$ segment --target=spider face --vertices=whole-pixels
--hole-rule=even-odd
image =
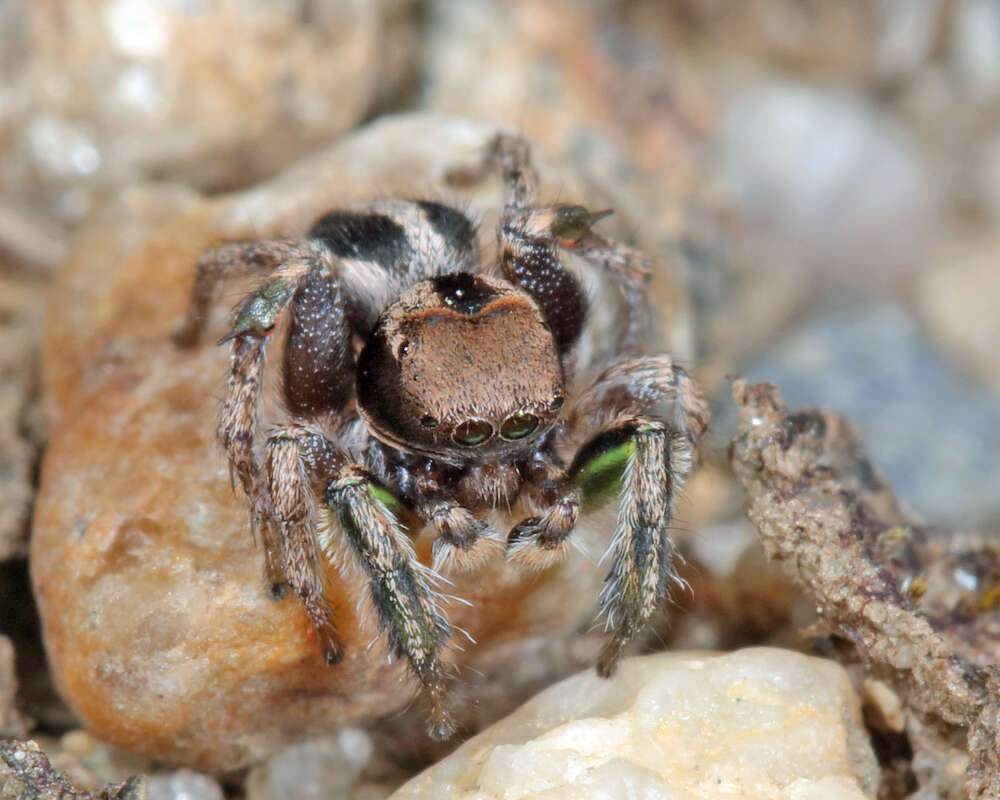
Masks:
[[[537,305],[530,296],[499,280],[467,273],[452,273],[415,285],[383,313],[359,356],[357,386],[359,410],[374,436],[402,450],[433,456],[453,464],[517,457],[552,427],[565,397],[563,372],[553,338]]]
[[[491,143],[479,169],[502,172],[504,188],[497,263],[482,263],[474,225],[461,211],[437,202],[382,198],[361,209],[331,211],[315,223],[306,238],[229,243],[203,254],[178,344],[197,343],[219,279],[258,271],[269,276],[239,305],[227,337],[232,346],[228,388],[217,433],[234,476],[246,494],[253,528],[262,536],[267,582],[294,590],[312,621],[327,663],[337,664],[345,648],[325,592],[331,535],[342,536],[367,577],[371,602],[393,653],[407,660],[427,702],[431,735],[443,739],[455,730],[446,703],[449,599],[436,593],[432,572],[474,570],[499,557],[524,570],[544,570],[560,562],[580,516],[615,497],[619,511],[607,554],[609,570],[600,599],[611,632],[598,664],[599,674],[610,675],[625,646],[664,602],[673,572],[669,520],[708,421],[707,408],[689,377],[666,355],[640,355],[648,272],[643,254],[591,229],[607,212],[592,213],[582,206],[535,204],[536,180],[525,139],[502,133]],[[584,288],[562,261],[568,249],[604,272],[620,291],[608,299],[623,310],[615,354],[586,390],[571,393],[569,373],[589,319]],[[268,334],[282,324],[288,328],[281,357],[285,419],[262,436],[259,415]],[[426,529],[434,534],[430,565],[419,563],[411,540]],[[329,511],[330,526],[316,526],[318,505]],[[563,405],[572,411],[557,425]]]

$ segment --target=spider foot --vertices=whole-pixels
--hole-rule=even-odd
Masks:
[[[513,527],[508,535],[507,544],[507,560],[529,571],[541,571],[563,561],[568,553],[569,534],[573,530],[580,512],[580,498],[578,493],[570,492],[553,504],[543,516],[527,518]]]
[[[432,570],[443,574],[475,571],[502,553],[504,544],[498,533],[463,507],[452,503],[440,503],[430,511],[430,520],[438,535],[432,550]]]

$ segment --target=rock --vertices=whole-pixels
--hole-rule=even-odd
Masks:
[[[15,669],[15,652],[10,640],[0,635],[0,739],[21,737],[25,735],[27,729],[26,722],[16,709],[15,704],[17,693],[17,683]]]
[[[845,672],[837,664],[784,650],[761,648],[726,654],[672,653],[627,660],[613,679],[604,682],[588,670],[546,690],[500,722],[463,745],[456,752],[403,786],[391,800],[520,798],[641,797],[711,800],[731,797],[857,799],[874,796],[880,775],[860,719],[858,702]]]
[[[826,406],[850,418],[862,428],[876,467],[885,473],[906,506],[932,520],[967,525],[1000,519],[1000,498],[995,489],[1000,483],[1000,400],[961,375],[923,335],[913,317],[895,304],[827,310],[809,319],[770,352],[740,365],[737,371],[752,380],[776,381],[792,405]],[[972,321],[975,305],[966,309],[969,324],[989,326],[989,311],[982,323]],[[722,436],[727,424],[718,418],[714,435]]]
[[[640,10],[641,31],[671,38],[675,47],[684,47],[695,41],[694,49],[705,70],[729,68],[738,82],[742,73],[773,65],[785,71],[827,76],[853,83],[860,83],[870,79],[886,3],[873,4],[862,0],[822,0],[806,6],[794,0],[754,0],[733,4],[718,0],[685,0],[679,3],[666,4],[651,0],[642,0],[628,5]]]
[[[0,740],[0,799],[5,800],[23,800],[27,798],[34,800],[148,800],[145,783],[141,777],[133,777],[121,784],[105,786],[99,791],[79,790],[54,769],[35,741]]]
[[[926,271],[915,284],[913,295],[917,311],[932,338],[964,372],[976,382],[990,388],[996,397],[1000,397],[1000,318],[995,312],[1000,306],[1000,273],[996,268],[1000,255],[1000,238],[992,234],[967,233],[949,243],[935,256],[933,268]],[[1000,188],[1000,168],[996,185]]]
[[[21,0],[9,0],[0,16],[7,69],[0,70],[0,185],[22,205],[69,223],[79,220],[98,197],[134,180],[164,177],[214,189],[247,185],[281,168],[311,148],[356,124],[377,102],[411,80],[414,54],[408,1],[325,0],[262,4],[250,0],[150,3],[143,0],[77,0],[51,7]]]
[[[912,76],[930,57],[940,30],[943,3],[938,0],[889,0],[875,6],[879,21],[879,36],[875,53],[877,74],[885,80],[903,80]]]
[[[208,776],[185,769],[181,769],[166,775],[156,775],[148,777],[146,781],[148,794],[148,800],[223,800],[224,796],[222,789],[216,781]]]
[[[85,730],[77,728],[64,734],[52,746],[42,743],[54,766],[67,773],[76,784],[82,788],[94,789],[106,783],[121,782],[134,775],[150,772],[154,767],[151,763],[104,743]]]
[[[26,555],[31,502],[34,495],[34,478],[42,435],[38,394],[38,340],[40,332],[43,301],[43,287],[35,281],[0,276],[0,561]]]
[[[313,800],[347,797],[349,791],[358,780],[372,753],[373,745],[368,735],[358,729],[344,728],[336,736],[312,740],[290,747],[271,757],[266,763],[251,770],[246,785],[247,800],[279,800],[290,797]]]
[[[383,643],[367,648],[375,633],[371,615],[356,601],[368,595],[360,576],[330,574],[329,595],[348,645],[345,661],[332,669],[324,664],[311,626],[295,597],[276,604],[263,592],[262,554],[250,537],[243,498],[234,495],[213,431],[228,354],[210,341],[222,333],[229,303],[219,303],[204,346],[182,352],[171,344],[170,333],[182,317],[198,254],[218,240],[302,232],[322,211],[376,193],[425,194],[453,199],[482,217],[484,242],[491,238],[500,194],[498,178],[461,190],[445,183],[446,172],[477,160],[495,127],[414,114],[379,121],[258,188],[206,202],[186,189],[131,189],[84,227],[50,297],[53,310],[44,345],[45,402],[51,431],[32,537],[32,576],[55,681],[90,730],[111,743],[150,758],[205,769],[231,768],[256,761],[301,739],[332,734],[344,724],[363,724],[408,705],[413,693],[401,663],[388,663]],[[447,654],[464,671],[459,684],[470,692],[455,707],[460,722],[474,728],[508,711],[526,686],[533,690],[584,666],[567,654],[580,626],[590,625],[604,572],[595,562],[607,541],[607,521],[594,517],[574,534],[590,555],[574,552],[566,563],[541,575],[527,575],[498,562],[471,576],[458,576],[448,592],[471,603],[448,602],[451,624],[470,635]],[[607,195],[537,153],[544,190],[549,196],[578,197],[600,208]],[[391,717],[400,759],[427,745],[421,710]],[[424,536],[415,544],[422,558],[429,559],[430,541]]]
[[[958,5],[952,31],[953,58],[960,78],[973,96],[995,98],[1000,86],[1000,8],[990,0],[962,0]]]
[[[872,675],[882,678],[903,702],[913,772],[924,786],[945,788],[933,796],[983,799],[1000,797],[1000,683],[995,666],[1000,658],[1000,627],[997,622],[1000,545],[993,534],[929,527],[909,518],[888,484],[870,463],[857,428],[831,410],[808,409],[789,411],[773,383],[750,385],[740,378],[732,386],[740,417],[730,450],[734,471],[747,491],[747,515],[757,528],[767,555],[797,579],[819,615],[816,630],[838,635],[839,644],[833,651],[853,665],[860,659]],[[891,701],[879,704],[888,725],[892,716]],[[968,755],[954,752],[964,738]],[[955,771],[956,755],[969,766]]]
[[[789,263],[797,270],[807,269],[826,282],[879,282],[919,265],[935,216],[931,180],[919,155],[905,131],[861,95],[776,79],[739,91],[727,104],[716,142],[721,188],[745,225],[761,257],[776,264]]]

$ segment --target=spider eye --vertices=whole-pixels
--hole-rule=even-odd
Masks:
[[[493,427],[488,421],[481,419],[470,419],[457,426],[452,437],[454,441],[458,444],[466,446],[476,446],[488,440],[493,434]]]
[[[556,395],[552,400],[549,405],[549,409],[553,411],[559,410],[563,406],[565,399],[564,395]]]
[[[432,428],[437,427],[439,423],[438,419],[434,417],[429,415],[424,415],[420,420],[420,424],[424,427],[428,428]]]
[[[517,411],[505,420],[501,427],[500,434],[505,439],[514,440],[522,438],[532,433],[537,427],[539,423],[538,417],[528,412],[522,411]]]

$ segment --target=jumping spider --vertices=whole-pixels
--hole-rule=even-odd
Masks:
[[[324,559],[331,559],[338,530],[370,581],[371,599],[394,655],[406,658],[428,704],[430,735],[445,739],[455,728],[444,703],[447,675],[440,656],[451,632],[434,587],[439,571],[472,567],[497,553],[528,569],[545,568],[561,556],[580,514],[618,496],[617,521],[608,552],[610,567],[600,598],[610,635],[596,666],[602,677],[612,674],[624,647],[664,602],[668,582],[676,578],[669,524],[678,494],[692,468],[697,442],[708,424],[708,409],[689,377],[665,355],[637,356],[648,273],[641,253],[594,233],[591,225],[606,214],[571,205],[535,206],[536,180],[525,139],[501,133],[472,172],[501,171],[504,189],[497,268],[481,264],[473,225],[461,211],[435,202],[381,199],[361,211],[334,210],[316,221],[306,238],[228,243],[206,252],[198,261],[190,306],[176,337],[182,347],[198,342],[219,281],[256,272],[269,277],[237,307],[231,330],[222,341],[232,341],[231,370],[217,435],[250,505],[251,524],[263,541],[267,578],[276,596],[294,589],[315,626],[328,663],[337,664],[344,647],[324,591]],[[587,389],[570,396],[575,348],[588,321],[586,296],[578,280],[560,262],[565,247],[602,268],[622,293],[626,310],[613,360]],[[283,358],[283,397],[289,420],[270,431],[258,448],[259,409],[266,342],[286,310],[290,312]],[[483,520],[493,509],[510,508],[517,499],[534,514],[502,533]],[[410,539],[428,525],[436,535],[431,569],[416,560]],[[337,525],[317,525],[323,506]]]

